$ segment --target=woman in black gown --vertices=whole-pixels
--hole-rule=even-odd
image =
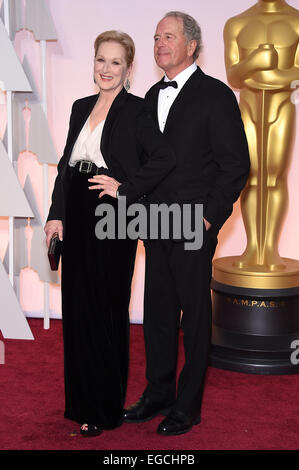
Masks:
[[[156,127],[143,99],[128,93],[124,87],[131,71],[135,48],[132,40],[127,34],[116,31],[107,31],[98,36],[95,43],[94,79],[100,90],[99,94],[77,100],[73,104],[67,140],[63,155],[58,165],[58,172],[55,182],[49,214],[45,228],[48,244],[55,231],[63,241],[62,262],[62,310],[64,349],[65,391],[65,417],[81,423],[80,433],[85,436],[99,435],[103,429],[113,429],[121,424],[127,383],[129,351],[129,301],[137,241],[129,239],[98,239],[94,229],[99,218],[95,216],[95,209],[100,204],[111,204],[117,216],[118,203],[117,194],[118,185],[122,183],[122,194],[126,195],[128,204],[137,201],[152,190],[171,171],[175,164],[174,156]],[[113,178],[108,192],[98,181],[102,174]]]

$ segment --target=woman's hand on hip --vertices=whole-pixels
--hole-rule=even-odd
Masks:
[[[116,193],[121,183],[114,179],[114,178],[104,175],[94,175],[92,178],[88,179],[89,182],[96,183],[95,185],[89,187],[90,190],[100,190],[99,198],[103,197],[106,194],[110,195],[110,196],[115,198],[117,197]]]
[[[44,230],[46,234],[46,239],[47,247],[49,247],[50,241],[54,233],[57,232],[60,240],[64,239],[63,238],[63,225],[61,220],[51,220],[47,222],[44,228]]]

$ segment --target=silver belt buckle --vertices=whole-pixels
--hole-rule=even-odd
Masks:
[[[85,173],[89,173],[91,171],[92,167],[92,162],[82,161],[81,160],[79,167],[79,172]],[[87,165],[87,169],[85,169],[84,170],[83,165]]]

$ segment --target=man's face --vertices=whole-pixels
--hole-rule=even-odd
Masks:
[[[171,79],[194,62],[192,58],[195,46],[194,45],[194,40],[188,43],[183,31],[183,23],[180,18],[172,17],[165,17],[158,23],[154,39],[154,55],[157,65],[166,72],[168,77]]]

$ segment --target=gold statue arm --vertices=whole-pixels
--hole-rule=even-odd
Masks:
[[[252,51],[246,56],[244,58],[240,58],[239,46],[236,39],[237,35],[235,30],[229,21],[225,24],[224,33],[225,55],[225,60],[228,82],[235,88],[242,88],[247,84],[246,80],[252,78],[254,73],[264,71],[272,70],[276,68],[278,64],[278,55],[273,45],[267,44],[262,44],[257,48]]]
[[[252,75],[252,80],[245,81],[249,85],[251,85],[253,81],[257,83],[267,83],[267,89],[285,89],[289,90],[291,87],[291,83],[296,80],[299,80],[299,44],[298,42],[295,58],[294,65],[287,69],[279,69],[264,71],[257,72]]]
[[[299,67],[299,40],[298,42],[295,58],[295,65],[298,69]],[[299,27],[298,29],[298,38],[299,36]]]

